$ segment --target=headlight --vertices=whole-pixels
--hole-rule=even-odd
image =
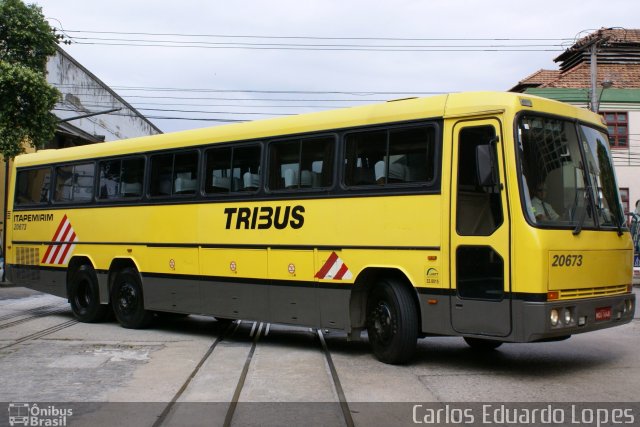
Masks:
[[[572,313],[571,309],[567,308],[564,311],[564,321],[565,325],[570,325],[572,322]]]
[[[550,312],[550,317],[551,325],[553,326],[557,326],[559,319],[559,313],[557,309],[552,309]]]

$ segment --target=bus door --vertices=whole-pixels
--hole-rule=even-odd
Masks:
[[[450,283],[451,291],[450,304],[452,328],[462,334],[475,334],[491,336],[508,336],[511,330],[511,323],[509,226],[500,121],[494,119],[457,122],[453,130],[451,188],[450,245]]]

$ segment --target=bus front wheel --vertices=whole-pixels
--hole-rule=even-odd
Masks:
[[[399,364],[408,362],[413,356],[416,349],[418,334],[418,313],[409,289],[397,282],[390,279],[381,279],[374,285],[367,302],[367,328],[369,339],[374,355],[382,362],[392,364]]]
[[[108,305],[104,305],[100,303],[99,288],[97,278],[95,272],[91,266],[87,265],[81,265],[78,269],[73,272],[69,281],[68,290],[68,298],[73,312],[75,316],[80,322],[91,323],[103,321],[106,317],[108,313]]]
[[[130,268],[125,268],[117,273],[111,291],[111,300],[114,314],[117,320],[123,327],[131,329],[140,329],[149,326],[153,318],[153,313],[145,309],[144,306],[142,286],[138,272],[134,269]]]

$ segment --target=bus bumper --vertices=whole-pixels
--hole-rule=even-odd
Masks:
[[[575,334],[613,327],[628,323],[633,319],[636,299],[633,293],[621,295],[585,299],[563,300],[548,302],[524,302],[514,303],[514,325],[516,329],[514,335],[515,341],[522,342],[531,342],[558,339]]]

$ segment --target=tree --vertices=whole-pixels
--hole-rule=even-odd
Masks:
[[[54,137],[57,120],[50,112],[60,96],[59,92],[46,82],[46,62],[48,57],[55,54],[58,41],[58,37],[45,20],[41,8],[34,5],[26,5],[20,0],[0,0],[0,152],[6,160],[14,157],[24,151],[24,144],[28,143],[35,148],[40,148]]]

